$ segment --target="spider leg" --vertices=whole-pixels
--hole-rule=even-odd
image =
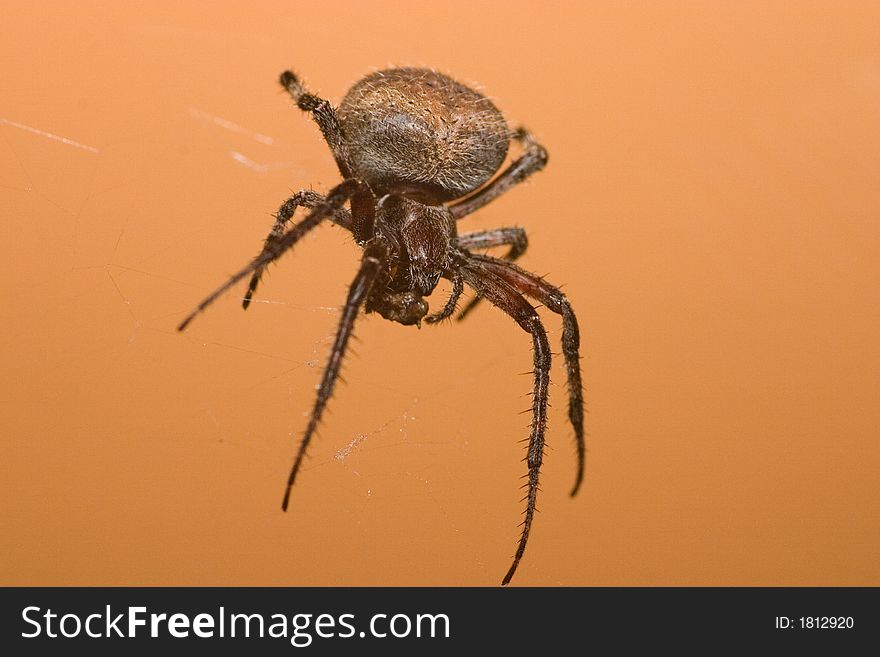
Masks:
[[[510,245],[510,250],[502,257],[510,261],[514,261],[524,254],[528,246],[527,234],[524,229],[517,227],[505,227],[490,230],[461,234],[457,239],[458,245],[466,250],[487,248],[505,245]],[[465,305],[457,317],[458,322],[462,320],[479,304],[481,297],[477,295]]]
[[[192,320],[232,286],[253,272],[264,268],[294,246],[303,236],[322,222],[326,217],[331,216],[342,207],[345,202],[366,185],[358,179],[348,179],[339,184],[330,191],[323,203],[316,207],[300,222],[279,238],[265,245],[263,251],[246,266],[235,274],[202,301],[178,326],[179,331],[184,330]]]
[[[504,259],[513,261],[523,255],[528,246],[528,239],[525,230],[520,227],[504,227],[500,228],[461,234],[457,238],[457,244],[461,247],[467,249],[481,249],[507,245],[511,247],[508,253],[504,255]]]
[[[467,259],[461,262],[462,275],[467,283],[493,304],[509,315],[527,332],[532,335],[534,351],[534,385],[532,401],[533,416],[526,460],[528,465],[527,484],[527,505],[520,538],[513,562],[502,581],[502,585],[508,584],[516,570],[525,550],[536,508],[540,469],[542,463],[547,415],[547,408],[551,352],[546,332],[536,311],[522,295],[503,279],[477,261]]]
[[[537,300],[553,312],[561,315],[563,323],[562,344],[567,373],[569,400],[568,414],[575,433],[577,453],[577,471],[574,486],[569,495],[575,496],[583,480],[585,456],[583,387],[581,377],[579,348],[580,340],[578,323],[574,312],[567,298],[559,289],[533,274],[510,262],[483,255],[470,255],[471,258],[521,292]]]
[[[301,190],[286,200],[281,206],[275,216],[274,224],[265,241],[265,245],[258,258],[270,248],[270,244],[277,240],[284,232],[285,228],[299,206],[313,209],[325,202],[325,197],[317,192],[306,190]],[[248,308],[264,271],[264,267],[254,271],[242,304],[244,309]],[[341,208],[329,217],[336,224],[350,231],[352,230],[352,216],[345,208]]]
[[[448,206],[455,219],[459,219],[476,211],[524,180],[532,174],[540,170],[546,165],[548,158],[547,150],[537,142],[525,128],[520,127],[513,134],[513,138],[520,142],[525,149],[525,153],[513,162],[498,176],[479,191],[468,198]]]
[[[384,242],[376,240],[369,243],[366,247],[360,268],[350,287],[330,356],[318,389],[318,394],[304,435],[300,443],[288,480],[281,508],[287,510],[292,488],[309,444],[320,420],[323,411],[331,395],[338,376],[342,360],[358,313],[385,265],[388,254],[388,249]]]
[[[425,317],[424,321],[430,324],[437,323],[451,316],[455,311],[459,300],[464,290],[464,286],[462,276],[457,272],[452,273],[452,288],[450,296],[445,305],[441,310]]]
[[[308,92],[295,74],[288,70],[282,73],[279,79],[281,86],[285,88],[301,110],[312,113],[312,117],[319,127],[327,143],[331,150],[342,175],[345,179],[351,177],[351,170],[344,136],[336,112],[329,102]]]
[[[348,179],[352,177],[352,170],[346,141],[336,112],[328,101],[308,92],[294,73],[288,70],[280,75],[279,82],[288,92],[301,110],[311,113],[331,151],[343,178]],[[362,245],[373,235],[375,201],[371,192],[367,188],[359,190],[351,197],[353,224],[351,228],[357,242]]]

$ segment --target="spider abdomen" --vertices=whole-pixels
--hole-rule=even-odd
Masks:
[[[501,113],[488,98],[444,75],[428,69],[398,68],[374,73],[357,82],[347,93],[337,110],[354,175],[364,180],[379,194],[396,192],[430,203],[437,203],[461,197],[483,185],[499,168],[506,157],[511,134]]]

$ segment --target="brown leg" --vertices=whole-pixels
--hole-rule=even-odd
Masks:
[[[466,260],[462,264],[462,273],[465,281],[490,302],[512,317],[522,328],[532,336],[534,353],[534,386],[532,400],[532,423],[526,459],[528,467],[527,480],[526,510],[520,538],[513,562],[502,581],[502,585],[508,584],[516,570],[525,550],[535,513],[547,418],[547,408],[551,354],[546,332],[534,308],[512,286],[476,261]]]
[[[533,139],[530,133],[524,128],[520,127],[514,134],[514,138],[524,145],[525,152],[522,156],[510,164],[507,169],[491,182],[475,194],[463,200],[449,206],[454,218],[459,219],[476,211],[524,180],[532,174],[540,170],[546,165],[548,158],[547,150]]]
[[[583,386],[581,377],[579,348],[580,340],[578,323],[574,312],[567,298],[559,289],[540,278],[510,262],[482,255],[472,255],[471,259],[505,281],[514,288],[544,304],[550,310],[562,316],[563,324],[562,344],[568,379],[569,405],[569,418],[575,432],[578,462],[575,482],[570,496],[576,495],[583,480],[585,455]]]
[[[347,179],[332,189],[322,204],[315,208],[300,222],[278,239],[266,244],[262,252],[245,267],[231,277],[201,302],[178,326],[179,331],[184,330],[192,320],[231,287],[251,273],[264,268],[291,248],[305,235],[329,216],[333,216],[352,196],[366,187],[365,183],[355,179]]]
[[[505,245],[511,245],[508,253],[503,256],[505,260],[514,261],[524,254],[528,246],[527,234],[524,229],[517,227],[506,227],[502,228],[463,234],[458,236],[457,241],[458,245],[467,250],[488,248]],[[470,314],[479,303],[481,297],[476,294],[465,306],[456,318],[460,321]]]
[[[463,280],[460,274],[456,273],[452,275],[452,290],[449,298],[443,308],[439,311],[425,317],[423,320],[430,324],[437,323],[451,316],[455,311],[459,300],[464,290]]]
[[[289,476],[281,508],[287,510],[292,488],[309,444],[320,420],[323,411],[330,397],[339,374],[341,364],[358,312],[368,296],[374,283],[384,267],[388,252],[387,246],[380,242],[372,242],[365,250],[361,266],[349,289],[349,293],[343,310],[335,340],[318,390],[318,394],[304,435],[301,441]]]
[[[280,75],[280,83],[288,92],[301,110],[311,112],[313,118],[318,125],[325,139],[333,154],[343,178],[351,178],[351,172],[348,155],[343,134],[335,111],[329,102],[308,92],[295,74],[291,71],[287,70]]]
[[[265,241],[265,245],[258,258],[270,248],[270,243],[274,242],[283,234],[287,224],[290,220],[298,207],[314,208],[325,202],[325,197],[315,191],[301,190],[286,200],[281,206],[275,217],[275,221],[272,228]],[[265,269],[261,268],[254,271],[242,304],[244,309],[248,308]],[[333,222],[348,230],[352,231],[352,218],[350,213],[342,207],[330,217]]]

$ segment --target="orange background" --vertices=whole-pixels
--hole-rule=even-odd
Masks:
[[[509,318],[485,306],[464,323],[414,329],[364,316],[352,356],[286,514],[279,509],[283,485],[360,251],[340,229],[324,226],[273,269],[250,312],[240,311],[240,287],[179,335],[173,327],[198,300],[256,253],[281,200],[303,186],[327,191],[339,178],[318,131],[277,86],[277,75],[288,66],[334,103],[360,75],[391,64],[429,65],[481,86],[514,123],[530,127],[551,152],[548,169],[462,223],[462,231],[521,224],[532,238],[523,265],[563,285],[578,312],[584,340],[589,442],[587,479],[578,499],[567,498],[575,467],[560,357],[555,360],[551,420],[537,523],[514,585],[880,585],[880,444],[878,211],[880,198],[880,11],[876,3],[517,3],[175,3],[122,8],[96,3],[6,6],[0,52],[0,211],[3,221],[2,555],[0,583],[118,585],[497,585],[510,562],[518,532],[529,388],[530,340]],[[560,322],[548,315],[551,338],[558,345]],[[430,302],[445,301],[447,285]]]

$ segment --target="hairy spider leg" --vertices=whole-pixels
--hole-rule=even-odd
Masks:
[[[528,246],[528,239],[525,230],[519,227],[503,227],[501,228],[463,234],[458,236],[457,241],[458,245],[466,250],[487,248],[505,245],[509,245],[511,249],[502,257],[506,260],[513,262],[523,255]],[[457,316],[458,321],[463,320],[479,304],[481,297],[477,294],[465,306]]]
[[[472,195],[449,206],[455,219],[459,219],[470,214],[486,205],[510,189],[546,166],[548,159],[548,154],[545,148],[535,140],[525,127],[520,127],[511,135],[524,146],[525,152],[508,166],[503,172],[481,189]]]
[[[304,435],[300,443],[288,480],[282,503],[282,510],[287,511],[292,488],[309,444],[320,420],[323,411],[331,395],[340,370],[341,363],[359,311],[370,293],[373,285],[385,266],[388,255],[388,247],[379,239],[372,241],[366,246],[361,265],[350,287],[329,359],[324,371],[314,406]]]
[[[366,185],[362,181],[355,179],[348,179],[336,186],[328,193],[324,202],[309,213],[305,218],[276,240],[266,244],[262,252],[246,266],[235,274],[202,301],[178,326],[178,331],[183,331],[196,316],[202,312],[226,291],[249,274],[265,267],[278,258],[295,245],[303,236],[341,208],[350,197]]]
[[[513,561],[502,581],[502,585],[508,584],[516,570],[525,550],[536,508],[540,469],[542,463],[546,428],[551,352],[546,332],[536,311],[522,295],[503,279],[477,261],[465,259],[461,261],[462,274],[466,282],[490,302],[512,317],[533,338],[534,374],[534,386],[532,400],[532,423],[526,459],[528,467],[527,480],[526,510],[521,535]]]
[[[504,259],[513,261],[523,255],[528,246],[528,239],[525,230],[520,227],[502,227],[499,228],[461,234],[456,237],[458,245],[466,249],[481,249],[507,245],[511,247],[507,254],[503,255]]]
[[[579,347],[580,343],[579,328],[575,314],[566,296],[556,287],[535,275],[510,262],[489,256],[472,254],[470,258],[504,280],[517,290],[537,300],[553,312],[561,315],[563,324],[562,345],[567,373],[569,401],[568,411],[569,419],[574,429],[577,453],[577,471],[574,485],[569,495],[575,496],[583,480],[585,455],[583,386],[581,377]]]
[[[280,75],[279,82],[291,96],[301,110],[311,113],[331,151],[344,180],[353,177],[347,142],[335,110],[328,101],[308,92],[294,73],[288,70]],[[351,199],[353,221],[350,229],[353,233],[357,242],[362,245],[372,237],[375,207],[375,199],[368,187],[354,194]]]
[[[474,194],[449,206],[452,213],[456,220],[468,215],[486,205],[546,166],[548,159],[548,154],[545,148],[537,142],[528,130],[521,126],[515,130],[512,136],[524,146],[525,152],[492,181]],[[513,261],[523,254],[527,246],[527,242],[524,231],[520,234],[515,234],[515,229],[498,229],[509,233],[495,236],[499,241],[492,243],[491,231],[460,236],[483,242],[482,246],[492,246],[506,244],[511,244],[511,249],[505,257]],[[480,296],[478,293],[462,310],[457,317],[459,321],[463,319],[479,304]],[[517,243],[518,238],[522,238],[521,248]],[[472,248],[481,248],[476,243]]]
[[[319,127],[332,153],[343,178],[351,178],[352,176],[346,142],[336,112],[328,101],[312,94],[307,91],[298,78],[292,71],[286,70],[280,74],[279,82],[288,92],[301,110],[312,113],[312,117]]]
[[[455,312],[459,300],[464,290],[464,285],[462,277],[459,272],[452,272],[450,275],[452,283],[452,288],[450,296],[442,309],[437,312],[427,316],[423,319],[426,323],[433,324],[440,322],[449,317]]]
[[[310,190],[301,190],[286,200],[276,214],[272,228],[265,240],[264,246],[258,258],[271,248],[270,244],[276,241],[283,234],[287,224],[291,219],[298,207],[314,209],[326,201],[325,196]],[[242,303],[243,308],[247,309],[259,284],[265,268],[262,267],[254,271]],[[345,208],[341,208],[329,217],[336,224],[350,231],[352,230],[352,216]]]

